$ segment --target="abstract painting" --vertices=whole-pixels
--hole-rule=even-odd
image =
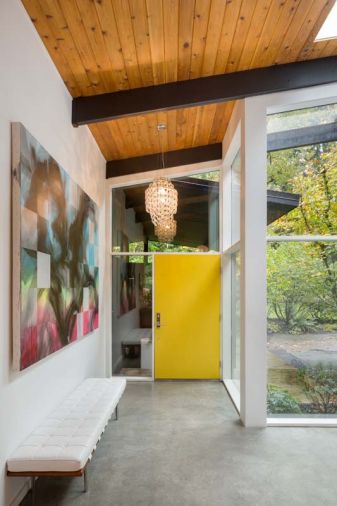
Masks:
[[[96,205],[89,197],[20,123],[13,123],[12,128],[13,258],[13,365],[16,370],[22,370],[98,328],[99,307],[98,296],[98,210]]]

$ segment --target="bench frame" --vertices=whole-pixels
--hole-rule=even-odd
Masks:
[[[95,450],[94,449],[91,455],[84,467],[78,470],[74,471],[28,471],[16,472],[7,470],[6,474],[10,477],[30,477],[31,479],[32,505],[33,506],[35,505],[36,493],[36,478],[43,477],[79,477],[83,476],[84,480],[84,487],[83,491],[85,494],[88,490],[88,477],[87,468],[90,461]],[[115,416],[114,420],[118,420],[118,403],[115,408]]]
[[[7,470],[7,476],[16,477],[31,477],[31,482],[32,504],[34,506],[36,497],[36,478],[41,477],[77,477],[84,476],[84,492],[87,492],[88,488],[87,468],[88,462],[85,467],[77,471],[67,472],[56,471],[38,472],[34,471],[30,472],[26,471],[27,472],[12,472]]]

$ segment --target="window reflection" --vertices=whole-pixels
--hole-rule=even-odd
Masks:
[[[178,210],[175,216],[177,223],[177,233],[172,243],[158,242],[150,216],[145,209],[145,190],[149,184],[135,186],[112,190],[112,249],[113,253],[124,252],[136,253],[161,251],[166,252],[198,252],[219,251],[219,170],[210,172],[171,179],[178,193]]]

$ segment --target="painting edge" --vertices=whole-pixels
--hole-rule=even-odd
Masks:
[[[12,191],[12,331],[13,335],[12,344],[12,365],[15,372],[20,371],[20,363],[21,359],[20,352],[20,346],[21,334],[20,330],[21,296],[20,269],[20,248],[21,232],[20,191],[19,172],[21,147],[21,138],[22,124],[18,122],[11,122],[11,150],[12,154],[11,167]]]

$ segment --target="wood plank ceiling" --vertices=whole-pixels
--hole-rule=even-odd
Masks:
[[[314,39],[335,0],[21,0],[25,7],[66,85],[73,97],[84,96],[153,85],[327,56],[337,55],[337,40],[314,43]],[[166,151],[219,142],[223,138],[234,103],[201,106],[131,117],[89,125],[107,161],[160,152],[161,148],[157,131],[157,123],[167,123],[167,130],[161,140],[162,147]]]

